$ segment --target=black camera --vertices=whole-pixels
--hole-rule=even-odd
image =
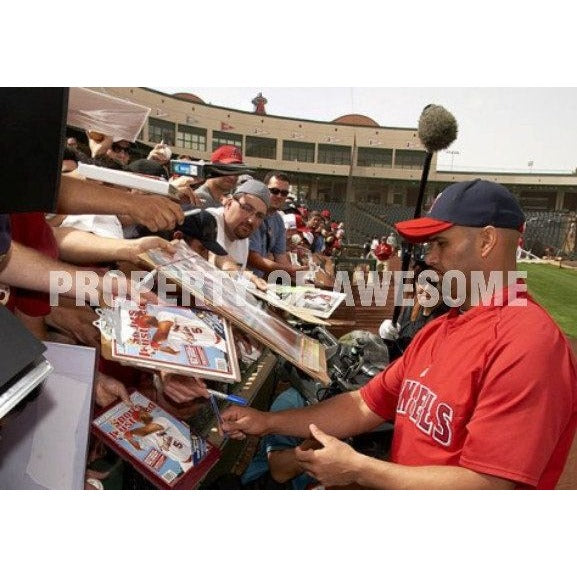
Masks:
[[[206,179],[225,176],[237,176],[247,174],[254,175],[254,171],[250,170],[245,164],[226,164],[214,163],[203,161],[171,160],[170,165],[171,174],[182,176],[187,176],[204,180]]]

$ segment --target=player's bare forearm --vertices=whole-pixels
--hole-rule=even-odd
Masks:
[[[170,330],[174,323],[170,321],[160,321],[157,326],[157,330],[154,333],[151,339],[153,343],[161,343],[165,341],[169,336]]]
[[[303,469],[326,487],[355,486],[374,489],[399,489],[404,490],[415,489],[419,490],[432,489],[467,489],[471,490],[490,489],[509,489],[515,487],[513,482],[497,477],[480,473],[458,466],[406,466],[384,461],[358,453],[352,447],[314,425],[310,425],[310,434],[318,443],[320,448],[296,447],[295,452],[296,461]]]
[[[353,392],[338,395],[330,399],[304,408],[270,413],[268,421],[269,433],[285,434],[299,437],[305,439],[310,437],[309,425],[313,424],[337,438],[345,438],[373,430],[381,424],[384,420],[369,409],[357,390]]]
[[[512,481],[494,476],[479,473],[472,470],[456,466],[407,466],[381,461],[358,453],[355,458],[356,482],[360,485],[368,488],[381,489],[422,490],[428,489],[439,490],[485,490],[489,489],[498,490],[512,489],[515,485]]]

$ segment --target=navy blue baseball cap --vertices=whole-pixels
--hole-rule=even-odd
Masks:
[[[457,183],[450,185],[437,196],[429,212],[425,217],[399,222],[395,226],[399,233],[408,240],[415,243],[423,242],[455,225],[469,227],[480,227],[491,226],[522,231],[525,223],[525,216],[516,198],[507,188],[500,184],[478,179],[476,180]]]

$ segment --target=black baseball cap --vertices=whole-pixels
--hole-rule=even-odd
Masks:
[[[525,216],[515,196],[503,185],[493,182],[477,179],[450,185],[437,196],[427,216],[415,219],[399,222],[395,226],[399,233],[411,242],[420,243],[455,225],[481,228],[486,226],[523,231]]]
[[[139,159],[130,163],[125,169],[130,172],[152,176],[158,177],[166,179],[167,175],[166,171],[160,163],[156,161],[148,159]]]
[[[4,214],[0,214],[0,257],[6,254],[10,248],[11,243],[10,224],[10,219],[9,215]]]
[[[198,209],[198,211],[190,215],[186,216],[182,225],[178,225],[175,230],[182,232],[185,236],[198,239],[207,250],[219,256],[226,256],[228,253],[217,241],[218,228],[216,218],[206,210]]]

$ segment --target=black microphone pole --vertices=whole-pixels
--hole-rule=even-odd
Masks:
[[[416,204],[413,218],[419,218],[421,215],[425,191],[431,164],[433,156],[433,152],[427,152],[426,155],[422,172],[421,177],[419,193]],[[406,243],[402,242],[402,262],[401,271],[406,273],[409,269],[410,263],[414,248],[412,243]],[[400,303],[402,300],[403,283],[400,283],[399,290],[396,300],[392,320],[394,326],[397,323],[402,310],[402,307]]]

